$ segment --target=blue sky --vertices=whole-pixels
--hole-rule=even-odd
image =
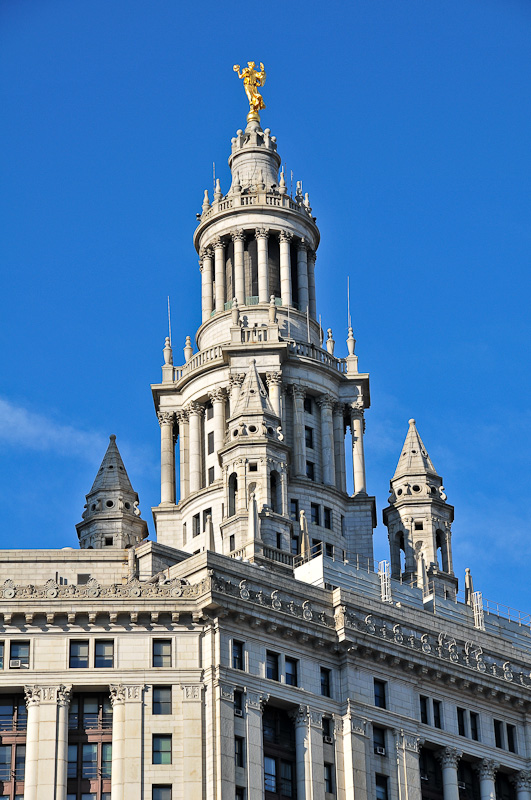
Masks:
[[[152,533],[150,507],[159,501],[159,432],[148,384],[159,381],[168,294],[172,297],[174,356],[200,322],[199,271],[192,236],[204,189],[212,185],[212,162],[226,191],[231,136],[245,123],[245,97],[231,65],[253,59],[264,62],[268,73],[262,122],[276,135],[282,159],[308,192],[322,235],[317,264],[318,309],[325,327],[333,327],[338,355],[346,355],[346,275],[351,279],[353,323],[361,369],[372,374],[372,408],[367,414],[366,452],[369,490],[377,496],[379,520],[410,416],[417,418],[418,428],[456,510],[453,539],[455,569],[461,580],[467,565],[485,596],[531,612],[527,571],[531,554],[530,472],[531,428],[529,359],[531,59],[531,6],[527,0],[354,0],[350,3],[277,2],[240,8],[230,4],[124,0],[4,0],[0,5],[0,43],[2,280],[0,422],[0,512],[2,547],[59,547],[76,544],[75,527],[110,434],[114,432]],[[386,531],[380,522],[374,538],[377,558],[387,557]]]

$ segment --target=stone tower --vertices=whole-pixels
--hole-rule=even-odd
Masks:
[[[454,516],[454,508],[446,502],[442,479],[438,474],[428,454],[416,427],[415,420],[411,419],[406,437],[394,476],[390,482],[389,506],[383,511],[383,519],[388,531],[390,547],[392,578],[415,582],[422,587],[425,595],[434,591],[437,595],[454,599],[457,589],[457,580],[453,572],[451,540],[451,526]]]
[[[359,373],[351,328],[347,342],[348,357],[336,358],[331,330],[323,350],[315,286],[316,253],[320,237],[307,193],[303,195],[299,181],[294,198],[288,193],[275,138],[253,118],[244,130],[238,130],[232,141],[230,160],[232,183],[225,195],[217,181],[212,204],[206,191],[194,239],[200,265],[202,322],[195,336],[196,353],[187,336],[183,366],[174,366],[169,339],[165,343],[162,382],[151,387],[161,429],[161,504],[153,509],[158,542],[194,553],[208,548],[252,561],[289,565],[300,549],[300,511],[306,511],[310,543],[339,559],[372,559],[372,533],[375,522],[375,499],[367,495],[363,449],[364,413],[370,402],[368,374]],[[353,495],[347,493],[345,435],[348,426],[352,433]],[[255,502],[258,510],[257,525],[248,519]],[[176,461],[180,484],[176,487]]]
[[[147,523],[140,518],[140,511],[138,507],[138,495],[133,489],[116,443],[116,436],[111,435],[108,447],[91,489],[87,495],[83,521],[76,525],[81,548],[108,548],[123,549],[134,546],[148,536]]]

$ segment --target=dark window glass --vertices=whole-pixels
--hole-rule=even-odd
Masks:
[[[106,743],[102,743],[102,755],[101,759],[102,761],[101,772],[102,778],[107,779],[111,778],[112,758],[112,744],[108,742]]]
[[[84,729],[97,729],[99,721],[99,703],[97,697],[85,697],[83,701],[83,725]]]
[[[229,538],[229,549],[231,552],[235,550],[235,535],[233,534],[231,534]]]
[[[22,744],[15,746],[15,780],[19,781],[23,781],[25,776],[25,768],[26,746]],[[15,800],[17,800],[17,796],[15,796]]]
[[[172,800],[172,790],[171,786],[165,786],[160,785],[152,787],[152,800]]]
[[[70,641],[70,647],[69,664],[70,668],[88,668],[89,664],[89,645],[88,641]]]
[[[167,765],[172,763],[172,736],[169,734],[154,734],[152,742],[152,764],[162,764]]]
[[[208,454],[213,454],[214,452],[214,434],[213,432],[209,432],[207,438],[207,450]]]
[[[439,700],[433,700],[433,723],[435,727],[441,729],[442,727],[441,704]]]
[[[475,712],[470,712],[470,735],[472,739],[478,741],[479,739],[479,731],[478,716]]]
[[[153,667],[172,667],[171,640],[154,639],[153,642]]]
[[[201,515],[197,514],[193,516],[192,521],[192,533],[193,537],[197,536],[201,533],[200,526],[200,516]]]
[[[331,673],[330,669],[325,668],[321,666],[320,673],[321,695],[327,697],[331,697]]]
[[[95,643],[95,647],[94,666],[97,668],[112,668],[114,665],[114,644],[113,640],[97,640]]]
[[[243,692],[240,690],[235,690],[234,693],[234,710],[237,711],[243,711]]]
[[[234,669],[243,670],[244,668],[244,646],[243,642],[239,641],[233,640],[232,645],[232,666]]]
[[[278,654],[268,651],[267,650],[266,659],[266,678],[277,681],[279,680],[279,658]]]
[[[374,678],[374,701],[376,706],[383,709],[387,708],[386,693],[386,683],[383,681]]]
[[[312,414],[313,412],[313,405],[311,397],[305,397],[304,400],[304,411],[307,413]]]
[[[244,767],[244,740],[242,737],[236,736],[234,741],[235,743],[235,765],[238,767]]]
[[[311,503],[311,521],[313,524],[320,525],[320,508],[319,504],[313,503]]]
[[[514,725],[508,724],[507,727],[507,745],[509,751],[515,753],[516,751],[516,730]]]
[[[68,744],[68,764],[67,769],[68,777],[75,778],[77,777],[78,744]]]
[[[12,641],[10,647],[10,660],[19,660],[23,666],[29,666],[29,653],[30,643],[27,641]]]
[[[421,722],[424,724],[429,724],[428,703],[428,698],[424,696],[420,696],[420,706]]]
[[[153,689],[153,706],[152,711],[154,715],[170,715],[172,712],[172,691],[171,686],[165,687],[159,687],[155,686]]]
[[[258,466],[257,462],[253,462],[249,463],[249,471],[252,472],[257,472],[258,470]]]
[[[0,642],[0,669],[4,669],[4,642]]]
[[[299,503],[297,499],[290,499],[290,518],[295,521],[299,522]]]
[[[210,467],[208,470],[208,483],[209,485],[212,484],[215,478],[214,475],[214,467]]]
[[[97,763],[98,747],[96,743],[82,744],[82,764],[81,777],[85,779],[92,779],[97,777],[98,770]]]
[[[213,419],[214,414],[213,405],[212,403],[207,403],[206,406],[206,419],[208,420]]]
[[[300,552],[300,541],[298,536],[294,534],[292,534],[290,542],[291,550],[291,554],[294,555],[298,555]]]
[[[9,781],[11,778],[11,769],[12,745],[0,745],[0,780],[5,781]]]
[[[281,760],[280,765],[280,780],[281,784],[280,789],[281,796],[288,798],[294,797],[293,765],[291,762]]]
[[[330,558],[334,558],[334,549],[333,545],[329,543],[325,543],[325,555]]]
[[[305,426],[305,443],[307,448],[312,449],[313,449],[314,445],[313,429],[311,427]]]
[[[297,660],[290,658],[285,658],[285,677],[287,685],[296,686],[298,685],[298,677]]]
[[[242,787],[235,787],[235,800],[245,800],[245,789]]]
[[[264,758],[264,768],[265,790],[276,794],[277,790],[276,759],[266,756]]]
[[[314,463],[307,460],[306,465],[306,473],[307,477],[311,480],[315,480],[315,472]]]
[[[323,717],[322,722],[323,733],[323,737],[331,737],[331,719],[328,717]]]
[[[464,709],[457,707],[458,730],[460,736],[466,736],[466,713]]]
[[[332,528],[332,511],[330,508],[324,507],[324,527],[327,529],[331,530]]]
[[[385,729],[379,727],[373,726],[373,743],[376,752],[376,748],[385,748]]]
[[[388,800],[388,777],[381,775],[376,775],[376,800]]]
[[[324,763],[324,773],[325,793],[333,793],[334,789],[333,788],[333,765],[329,763]]]

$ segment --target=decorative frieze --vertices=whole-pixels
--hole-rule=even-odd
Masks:
[[[197,701],[201,699],[201,692],[202,686],[199,684],[189,684],[187,685],[181,685],[183,693],[183,701]]]

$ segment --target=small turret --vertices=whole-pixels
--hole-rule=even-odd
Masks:
[[[81,548],[102,548],[112,547],[116,549],[122,549],[134,546],[148,536],[147,523],[140,518],[140,510],[138,506],[138,495],[133,489],[116,443],[116,435],[111,435],[108,447],[91,489],[87,495],[83,521],[76,526]]]
[[[446,502],[442,479],[438,474],[417,431],[415,420],[410,419],[408,431],[395,473],[390,483],[389,505],[383,512],[384,523],[388,529],[390,548],[392,577],[421,585],[425,596],[433,592],[440,596],[455,598],[458,583],[453,572],[451,540],[451,526],[454,516],[454,508]],[[404,555],[401,562],[401,551]]]

